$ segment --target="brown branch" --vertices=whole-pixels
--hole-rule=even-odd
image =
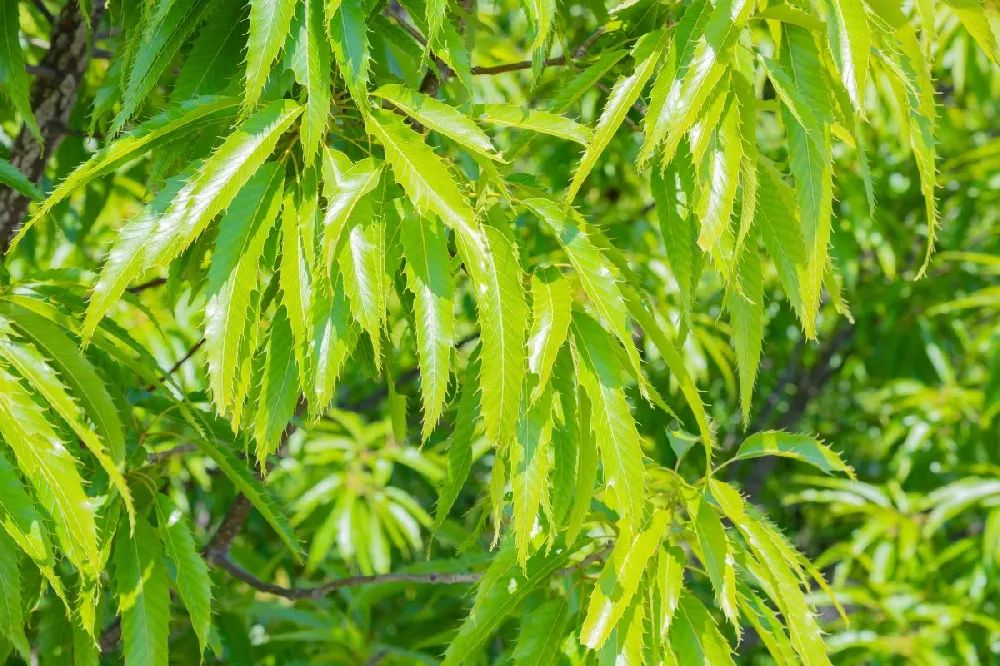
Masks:
[[[372,584],[403,583],[434,585],[472,584],[479,581],[483,574],[479,572],[461,573],[393,573],[377,575],[362,575],[339,578],[315,586],[299,587],[287,587],[268,582],[258,578],[241,567],[230,559],[228,554],[216,555],[209,562],[257,590],[292,600],[303,599],[319,599],[339,589]],[[592,553],[579,562],[568,566],[561,570],[557,575],[570,575],[581,571],[592,564],[603,561],[611,551],[614,544],[610,542],[603,547]]]
[[[347,403],[340,406],[342,410],[355,412],[364,411],[372,408],[376,406],[384,399],[388,397],[389,391],[388,384],[384,384],[367,396],[356,401]],[[406,384],[415,381],[420,375],[418,367],[414,367],[402,372],[396,380],[398,384]],[[479,333],[474,333],[456,342],[454,346],[459,349],[470,343],[479,339]]]
[[[65,3],[58,17],[52,23],[48,50],[35,70],[52,76],[37,76],[32,89],[31,104],[45,144],[39,144],[24,122],[12,146],[10,162],[32,182],[38,184],[44,172],[48,158],[54,153],[65,133],[56,129],[60,125],[66,128],[89,57],[89,41],[88,20],[80,13],[80,2],[70,1]],[[0,253],[5,254],[12,238],[21,227],[31,199],[12,188],[0,186]],[[95,3],[93,16],[89,17],[90,25],[98,25],[104,10],[104,2]]]
[[[157,277],[135,286],[127,288],[127,291],[131,294],[138,294],[148,289],[160,286],[167,282],[166,278],[161,277]]]
[[[427,574],[393,573],[367,576],[363,575],[344,577],[311,587],[285,587],[259,579],[235,563],[226,555],[217,555],[211,559],[211,564],[226,571],[235,578],[260,591],[289,599],[318,599],[338,589],[370,584],[403,583],[438,585],[467,584],[475,583],[482,577],[482,573],[431,573]]]
[[[41,0],[34,0],[33,4],[36,8],[43,16],[50,25],[55,21],[55,17],[49,9],[45,6]]]
[[[480,66],[472,67],[470,71],[472,75],[492,75],[529,69],[533,66],[533,61],[522,61],[491,66]],[[563,66],[567,64],[567,59],[564,55],[559,57],[551,58],[544,60],[545,66]]]
[[[180,359],[168,370],[164,374],[159,381],[146,387],[146,392],[151,392],[157,388],[157,386],[165,381],[172,375],[202,347],[205,342],[205,338],[202,338],[197,342],[186,352],[184,356]]]
[[[844,325],[837,330],[820,352],[818,360],[809,367],[803,367],[800,362],[802,349],[798,347],[789,368],[783,375],[768,400],[768,405],[752,432],[757,432],[764,429],[787,429],[795,427],[802,418],[811,401],[820,394],[830,380],[843,365],[834,368],[831,364],[832,359],[850,343],[854,334],[854,326]],[[757,502],[767,480],[776,466],[778,459],[774,457],[766,457],[753,461],[752,472],[742,488],[750,501]],[[775,419],[774,414],[787,386],[797,386],[797,391],[790,401],[788,410]],[[738,474],[739,464],[735,464],[730,472],[730,479]]]
[[[147,458],[148,463],[153,464],[157,464],[172,456],[195,452],[200,450],[196,445],[190,444],[182,444],[163,451],[150,453]]]
[[[244,494],[239,494],[232,503],[214,535],[204,551],[205,558],[212,563],[228,558],[228,552],[231,545],[242,528],[252,509],[251,503]]]

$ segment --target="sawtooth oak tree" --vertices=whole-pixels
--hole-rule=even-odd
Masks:
[[[16,664],[593,664],[980,664],[1000,659],[1000,468],[996,459],[1000,408],[1000,181],[1000,14],[995,0],[489,0],[0,0],[0,247],[0,659]]]

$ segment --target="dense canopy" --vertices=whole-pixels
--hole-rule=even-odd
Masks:
[[[1000,660],[1000,68],[1000,8],[995,0],[458,0],[0,0],[0,664],[418,664],[467,665],[986,664]]]

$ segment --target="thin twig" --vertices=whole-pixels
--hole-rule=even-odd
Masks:
[[[34,0],[34,5],[36,8],[44,17],[49,24],[53,24],[55,17],[49,9],[43,4],[42,0]]]
[[[288,587],[275,584],[258,578],[231,560],[228,554],[216,553],[209,562],[257,590],[292,600],[301,599],[319,599],[339,589],[372,584],[403,583],[434,585],[474,584],[484,576],[481,572],[459,573],[391,573],[387,574],[350,576],[336,579],[315,586],[301,587]],[[560,571],[558,575],[572,575],[595,563],[603,561],[614,545],[610,542],[603,547],[589,555],[579,562],[568,566]]]
[[[475,583],[482,577],[482,573],[460,573],[456,574],[438,573],[423,574],[395,573],[367,576],[351,576],[337,579],[312,587],[287,587],[261,580],[232,561],[228,555],[217,554],[209,561],[214,565],[226,571],[232,576],[260,591],[290,599],[318,599],[338,589],[363,585],[384,583],[443,584],[468,584]]]
[[[127,291],[132,294],[138,294],[148,289],[160,286],[166,283],[166,278],[162,277],[156,277],[144,283],[128,288]]]
[[[533,61],[523,61],[519,62],[509,63],[491,66],[477,66],[470,69],[471,75],[492,75],[529,69],[533,66]],[[567,64],[567,59],[564,55],[559,57],[551,58],[544,60],[545,66],[563,66]]]
[[[388,397],[389,389],[387,384],[384,384],[367,396],[356,401],[344,404],[339,408],[345,411],[358,412],[367,410],[376,406],[384,399]],[[398,384],[406,384],[415,381],[419,376],[419,367],[413,367],[401,373],[396,380]],[[460,349],[466,345],[479,339],[479,333],[474,333],[469,335],[455,343],[455,348]]]
[[[159,384],[161,384],[172,375],[187,361],[198,351],[205,342],[205,338],[202,338],[197,342],[186,352],[184,356],[180,359],[168,370],[164,374],[159,381],[146,387],[147,392],[151,392],[156,389]]]
[[[147,461],[151,464],[157,464],[167,458],[177,455],[181,455],[198,451],[199,449],[196,445],[190,444],[185,444],[183,445],[179,445],[163,451],[150,453],[147,458]]]

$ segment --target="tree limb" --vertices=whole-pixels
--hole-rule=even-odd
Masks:
[[[300,599],[319,599],[334,591],[344,588],[371,584],[404,583],[438,585],[471,584],[479,581],[483,574],[479,572],[461,573],[391,573],[387,574],[350,576],[336,579],[315,586],[299,587],[287,587],[268,582],[258,578],[231,560],[228,555],[217,555],[208,561],[213,565],[227,572],[256,590],[293,600]],[[577,563],[568,566],[561,570],[557,575],[570,575],[581,571],[590,565],[604,560],[613,548],[612,541]]]
[[[39,183],[44,172],[48,157],[54,153],[65,134],[58,127],[67,127],[70,113],[75,103],[78,88],[85,72],[89,57],[89,39],[88,20],[80,13],[80,2],[68,1],[52,24],[49,48],[36,70],[53,73],[51,77],[41,76],[36,78],[32,91],[31,104],[45,144],[38,144],[24,122],[11,149],[10,163],[34,183]],[[22,226],[30,198],[9,187],[0,187],[0,254],[5,254],[13,237]],[[96,3],[89,25],[99,24],[104,8],[104,3]]]

